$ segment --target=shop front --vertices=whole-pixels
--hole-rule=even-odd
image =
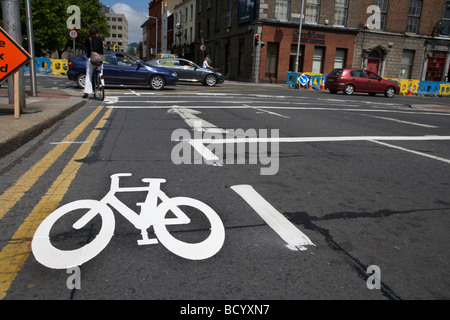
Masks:
[[[325,27],[321,26],[317,27],[310,25],[303,25],[301,37],[301,44],[299,52],[299,58],[298,71],[305,73],[327,74],[335,68],[339,68],[352,67],[355,44],[357,33],[357,29]],[[263,24],[262,29],[261,37],[266,46],[261,51],[260,71],[259,74],[260,82],[281,83],[285,81],[287,72],[293,72],[295,69],[295,65],[297,57],[297,51],[299,31],[297,26],[292,25],[286,26],[278,24]]]

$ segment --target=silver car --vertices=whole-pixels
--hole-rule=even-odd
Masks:
[[[219,83],[223,83],[224,81],[222,74],[211,69],[202,68],[196,64],[191,61],[185,59],[179,58],[160,58],[147,61],[146,64],[152,66],[169,70],[176,73],[178,77],[178,81],[200,82],[208,86],[213,86]]]

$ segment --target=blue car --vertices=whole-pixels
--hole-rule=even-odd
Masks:
[[[140,60],[129,53],[116,51],[104,51],[105,61],[103,65],[103,73],[105,85],[116,84],[139,85],[147,85],[154,90],[160,90],[166,86],[176,85],[178,78],[177,73],[160,68],[149,66],[145,64]],[[75,57],[69,61],[69,69],[67,73],[69,80],[76,81],[78,88],[84,88],[86,75],[86,63],[87,61],[86,54]]]

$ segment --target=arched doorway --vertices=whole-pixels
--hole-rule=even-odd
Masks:
[[[362,67],[379,75],[383,76],[384,70],[384,63],[388,53],[389,53],[389,50],[380,45],[377,45],[363,50],[362,58]]]

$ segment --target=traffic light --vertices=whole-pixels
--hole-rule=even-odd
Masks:
[[[259,34],[254,34],[254,40],[253,45],[254,47],[258,47],[259,46],[260,36]]]

